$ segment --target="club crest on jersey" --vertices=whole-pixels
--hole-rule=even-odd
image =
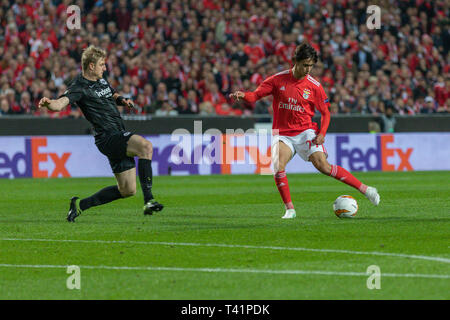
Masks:
[[[308,99],[311,93],[311,91],[307,89],[304,89],[303,92],[303,97],[304,99]]]
[[[106,85],[107,85],[107,81],[105,79],[101,78],[99,81],[101,84]]]

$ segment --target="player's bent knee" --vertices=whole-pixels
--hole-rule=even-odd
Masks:
[[[153,152],[153,147],[151,142],[147,140],[146,139],[141,148],[141,157],[147,158],[151,159]]]
[[[284,171],[290,159],[290,157],[287,157],[283,156],[278,158],[276,162],[274,162],[274,168],[275,172],[277,172]]]
[[[136,194],[136,189],[129,188],[127,189],[119,189],[120,192],[123,198],[125,198],[133,196]]]

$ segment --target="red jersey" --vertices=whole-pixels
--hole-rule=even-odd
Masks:
[[[321,113],[321,127],[319,133],[325,136],[327,130],[330,122],[329,102],[324,90],[319,82],[309,75],[300,80],[295,78],[292,73],[292,68],[276,74],[264,80],[254,92],[245,92],[244,99],[249,102],[254,102],[265,96],[273,94],[273,124],[272,128],[279,130],[279,135],[294,136],[308,129],[318,130],[317,124],[311,121],[316,109]]]

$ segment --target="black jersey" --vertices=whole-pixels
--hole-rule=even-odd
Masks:
[[[117,108],[115,100],[113,97],[115,90],[109,85],[108,81],[103,78],[96,81],[92,81],[85,78],[80,73],[71,83],[68,88],[61,97],[68,97],[70,104],[74,104],[81,109],[86,119],[93,125],[96,137],[100,136],[106,133],[112,133],[125,130],[124,123]]]

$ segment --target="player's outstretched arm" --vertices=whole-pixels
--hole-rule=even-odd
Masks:
[[[53,100],[46,97],[44,97],[39,101],[38,108],[40,108],[44,107],[52,111],[60,111],[66,107],[69,103],[69,99],[67,97],[63,97],[58,99]]]
[[[251,92],[251,91],[248,92],[236,91],[228,96],[238,101],[243,100],[247,101],[248,102],[253,103],[262,98],[271,94],[272,94],[273,88],[273,82],[272,84],[273,77],[269,77],[269,78],[263,81],[258,87],[255,91]]]

